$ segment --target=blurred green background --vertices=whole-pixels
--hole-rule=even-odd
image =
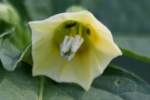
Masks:
[[[73,5],[80,5],[92,12],[95,16],[111,30],[113,35],[114,35],[115,41],[119,41],[118,44],[125,48],[129,48],[133,51],[137,51],[142,55],[150,57],[150,0],[6,0],[8,1],[14,5],[14,6],[19,12],[22,17],[22,19],[26,22],[30,20],[34,20],[43,19],[55,14],[63,12],[69,7]],[[112,62],[114,65],[114,63],[119,65],[134,72],[140,76],[145,80],[150,83],[150,77],[149,79],[150,73],[150,63],[148,62],[144,62],[127,57],[119,57]],[[1,1],[7,1],[5,0],[0,0]]]
[[[26,18],[27,13],[31,19],[42,19],[50,16],[51,15],[62,12],[64,12],[69,6],[74,5],[81,5],[92,12],[92,13],[106,25],[109,27],[112,32],[125,32],[134,34],[135,33],[143,33],[148,34],[150,31],[150,0],[9,0],[14,3],[15,7],[16,5],[18,9],[22,15],[22,16]]]

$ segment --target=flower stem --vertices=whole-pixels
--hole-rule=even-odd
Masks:
[[[40,78],[40,80],[39,93],[39,95],[38,100],[43,100],[43,96],[44,88],[45,79],[42,75]]]

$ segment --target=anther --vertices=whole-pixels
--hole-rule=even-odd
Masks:
[[[86,32],[89,36],[90,34],[90,29],[88,28],[87,27]]]
[[[72,58],[73,60],[73,58],[75,55],[75,54],[78,50],[82,44],[84,40],[80,35],[76,35],[75,37],[69,36],[65,36],[64,40],[63,41],[61,45],[60,43],[60,52],[61,56],[68,60],[69,62]]]
[[[66,28],[70,28],[75,26],[77,23],[75,22],[71,22],[73,23],[67,23],[65,26]]]

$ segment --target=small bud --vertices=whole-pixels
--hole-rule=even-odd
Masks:
[[[11,5],[0,3],[0,23],[4,22],[9,24],[12,25],[16,25],[20,20],[19,16],[17,12]]]

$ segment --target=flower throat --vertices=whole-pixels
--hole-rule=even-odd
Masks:
[[[84,31],[88,28],[86,28],[82,25],[79,23],[72,21],[74,22],[66,23],[65,24],[65,30],[67,30],[62,42],[60,44],[60,55],[65,59],[69,61],[71,61],[74,57],[76,53],[82,45],[84,41],[83,34],[87,32],[88,31]]]

